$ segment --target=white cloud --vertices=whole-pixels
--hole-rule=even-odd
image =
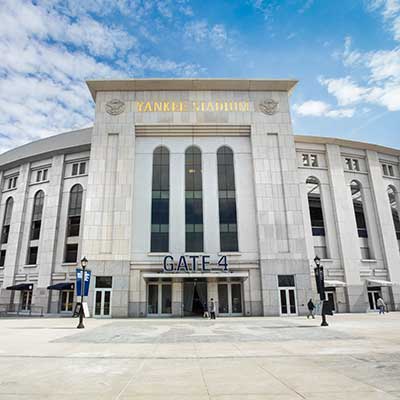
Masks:
[[[111,3],[107,0],[36,0],[35,5],[25,0],[0,0],[0,152],[36,139],[72,129],[76,129],[91,125],[93,120],[93,104],[84,80],[91,79],[106,79],[130,77],[154,71],[172,76],[195,76],[202,70],[199,65],[155,57],[146,52],[141,52],[136,39],[132,34],[117,26],[112,26],[102,22],[98,15],[106,15],[116,10],[133,18],[132,14],[144,16],[157,12],[159,18],[168,18],[169,6],[175,14],[177,7],[189,7],[186,0],[178,0],[174,2],[152,0],[145,2],[138,0],[122,0]],[[189,8],[178,12],[191,12]]]
[[[206,42],[210,44],[216,49],[221,49],[225,47],[228,43],[228,35],[225,28],[222,24],[217,24],[211,27],[210,27],[206,21],[194,21],[185,25],[184,33],[187,39],[193,40],[197,43],[201,43]]]
[[[294,111],[299,115],[304,116],[322,117],[339,118],[351,118],[354,114],[355,110],[347,108],[332,109],[330,105],[322,101],[314,100],[310,100],[300,104],[295,104],[293,107]]]
[[[322,85],[326,87],[329,93],[335,96],[340,106],[345,106],[359,102],[368,93],[369,89],[357,86],[351,79],[348,75],[347,77],[343,78],[335,79],[328,79],[320,78],[319,80]]]

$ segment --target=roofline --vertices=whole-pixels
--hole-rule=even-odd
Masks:
[[[375,144],[339,138],[325,137],[320,136],[304,135],[294,135],[295,143],[303,143],[326,144],[332,144],[346,147],[350,147],[358,149],[375,151],[380,153],[384,153],[400,157],[400,149],[397,149]]]
[[[65,154],[82,151],[90,150],[91,143],[92,127],[66,132],[31,142],[25,144],[10,150],[4,153],[0,154],[0,170],[9,169],[27,162],[28,160],[32,162],[47,156],[52,156],[56,154]]]
[[[173,78],[165,79],[155,78],[152,79],[94,80],[85,81],[88,87],[94,101],[96,101],[96,93],[106,91],[284,91],[290,94],[299,81],[292,79],[255,79],[251,80],[245,79],[218,78],[196,79],[177,79]]]

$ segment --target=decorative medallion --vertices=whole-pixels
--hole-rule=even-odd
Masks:
[[[125,109],[125,104],[123,101],[116,99],[114,99],[107,102],[105,107],[107,113],[114,116],[123,113]]]
[[[260,111],[268,115],[273,115],[277,112],[279,104],[279,103],[275,101],[272,99],[268,99],[259,104]]]

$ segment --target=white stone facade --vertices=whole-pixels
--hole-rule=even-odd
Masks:
[[[292,132],[288,96],[296,81],[197,80],[135,80],[131,81],[97,81],[88,83],[96,104],[94,128],[71,132],[23,146],[0,156],[2,182],[0,217],[3,227],[6,203],[12,195],[13,205],[8,241],[0,245],[5,255],[0,271],[0,305],[14,304],[16,310],[23,300],[21,290],[6,290],[11,286],[27,283],[33,284],[31,304],[48,312],[59,313],[63,294],[57,290],[48,290],[47,286],[65,282],[74,282],[77,263],[65,262],[67,219],[70,190],[78,183],[84,189],[79,235],[67,242],[78,245],[77,260],[86,255],[92,274],[91,287],[88,302],[91,313],[116,317],[131,317],[157,315],[183,316],[188,282],[206,282],[207,303],[214,297],[219,308],[224,300],[227,308],[218,312],[231,315],[279,315],[283,313],[305,314],[309,297],[317,299],[313,271],[313,260],[317,249],[322,249],[326,255],[322,262],[331,297],[338,312],[367,312],[371,307],[372,290],[379,291],[391,309],[400,309],[400,253],[387,192],[389,184],[397,194],[400,189],[399,150],[336,139],[296,136]],[[210,255],[212,267],[221,255],[227,255],[229,272],[166,275],[163,271],[163,256],[170,255],[176,259],[185,254],[185,151],[191,145],[198,146],[202,155],[202,170],[204,249],[201,255]],[[162,144],[170,153],[169,250],[163,254],[150,252],[153,151]],[[238,240],[238,251],[221,253],[219,220],[217,152],[221,146],[228,146],[234,154]],[[310,176],[316,178],[320,185],[322,210],[325,236],[312,236],[306,181]],[[350,189],[353,179],[360,184],[368,233],[368,237],[359,238]],[[30,237],[34,196],[43,189],[45,198],[39,239],[32,244]],[[149,311],[149,285],[159,286],[159,311]],[[167,313],[161,313],[163,284],[171,291]],[[28,247],[34,245],[38,248],[37,263],[27,265]],[[294,288],[278,287],[278,275],[293,277]],[[34,173],[41,168],[49,169],[46,181],[35,182]],[[86,163],[85,173],[72,175],[72,164]],[[111,288],[100,288],[100,277],[112,277]],[[318,158],[315,166],[303,162],[303,154]],[[393,176],[383,175],[382,163],[392,166]],[[348,170],[346,159],[357,160],[357,170]],[[104,309],[104,290],[109,290],[109,311]],[[17,186],[8,190],[8,179],[17,175]],[[368,250],[369,259],[363,259],[360,247]],[[96,312],[96,300],[103,299]]]

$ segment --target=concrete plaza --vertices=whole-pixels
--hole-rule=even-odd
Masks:
[[[400,398],[400,313],[391,313],[384,316],[373,314],[341,314],[329,318],[330,327],[319,328],[320,317],[308,320],[304,317],[282,318],[226,318],[213,321],[198,319],[141,319],[85,320],[86,330],[76,330],[77,320],[69,318],[0,318],[0,399],[100,399],[223,400],[227,399],[266,400],[322,399],[326,400],[341,399],[383,400]]]

